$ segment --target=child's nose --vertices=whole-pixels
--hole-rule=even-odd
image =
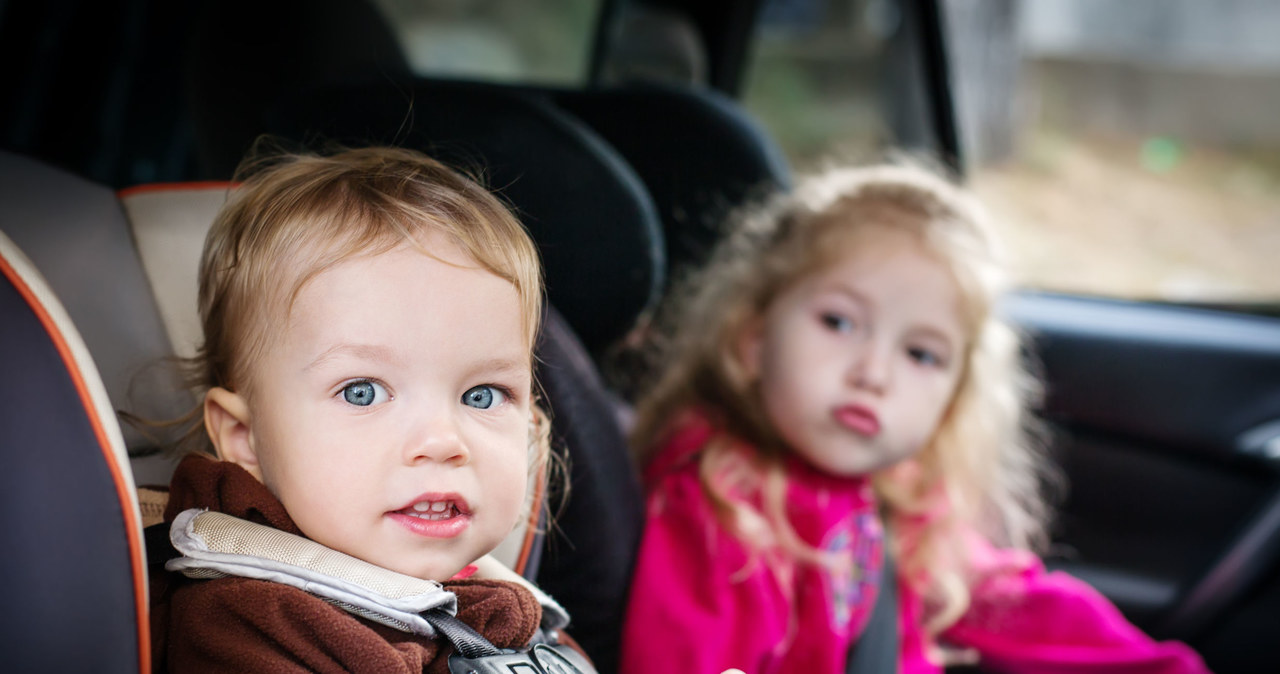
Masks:
[[[892,352],[888,345],[883,345],[874,340],[869,340],[851,362],[847,375],[849,382],[857,388],[868,390],[875,393],[884,393],[888,388],[892,374]]]
[[[436,418],[425,422],[406,447],[405,456],[406,463],[411,465],[426,461],[444,463],[465,464],[469,459],[469,452],[454,420],[447,418]]]

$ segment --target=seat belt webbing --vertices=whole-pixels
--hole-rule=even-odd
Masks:
[[[898,612],[898,583],[895,564],[886,539],[883,547],[883,561],[877,598],[867,625],[860,636],[850,647],[845,670],[846,674],[887,674],[899,671],[900,643]]]

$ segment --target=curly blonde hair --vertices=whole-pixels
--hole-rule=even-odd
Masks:
[[[777,195],[762,207],[747,209],[731,221],[732,227],[704,268],[682,281],[660,318],[654,370],[659,375],[639,401],[632,441],[642,463],[647,462],[688,409],[702,410],[721,432],[699,455],[701,484],[722,524],[765,558],[821,564],[823,555],[799,539],[784,515],[783,459],[788,449],[772,427],[738,352],[740,337],[788,288],[836,263],[879,228],[900,228],[912,233],[952,274],[962,297],[967,344],[957,388],[932,438],[916,457],[872,475],[903,578],[926,599],[928,632],[935,634],[956,621],[969,605],[971,580],[963,540],[966,531],[978,531],[998,544],[1027,548],[1042,543],[1047,510],[1040,489],[1044,466],[1027,409],[1039,390],[1021,361],[1018,334],[995,314],[995,303],[1007,287],[1004,268],[984,210],[969,193],[921,166],[897,163],[860,168],[838,167],[801,180],[792,193]],[[753,479],[741,479],[741,448],[750,447]],[[744,483],[760,496],[763,512],[758,512],[740,496]],[[714,477],[732,464],[739,475],[731,488]]]

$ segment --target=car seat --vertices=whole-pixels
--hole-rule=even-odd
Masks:
[[[0,623],[0,646],[8,672],[148,672],[150,667],[147,590],[140,516],[121,434],[102,383],[85,346],[68,315],[28,258],[0,231],[0,370],[16,395],[0,406],[0,446],[5,464],[0,492],[0,585],[8,606]]]
[[[737,102],[713,90],[653,82],[638,82],[579,90],[547,90],[547,95],[559,106],[588,124],[617,150],[641,178],[653,198],[663,225],[667,264],[671,274],[702,265],[720,236],[722,220],[733,210],[777,191],[791,189],[790,167],[780,147]]]

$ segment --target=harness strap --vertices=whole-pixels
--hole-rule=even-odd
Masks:
[[[846,674],[882,674],[899,671],[900,650],[898,584],[895,563],[886,540],[883,550],[883,561],[877,598],[867,625],[860,636],[850,647],[845,670]]]
[[[432,609],[421,614],[424,619],[441,635],[454,645],[459,654],[466,658],[476,658],[502,654],[501,650],[468,625],[456,617],[440,609]]]

